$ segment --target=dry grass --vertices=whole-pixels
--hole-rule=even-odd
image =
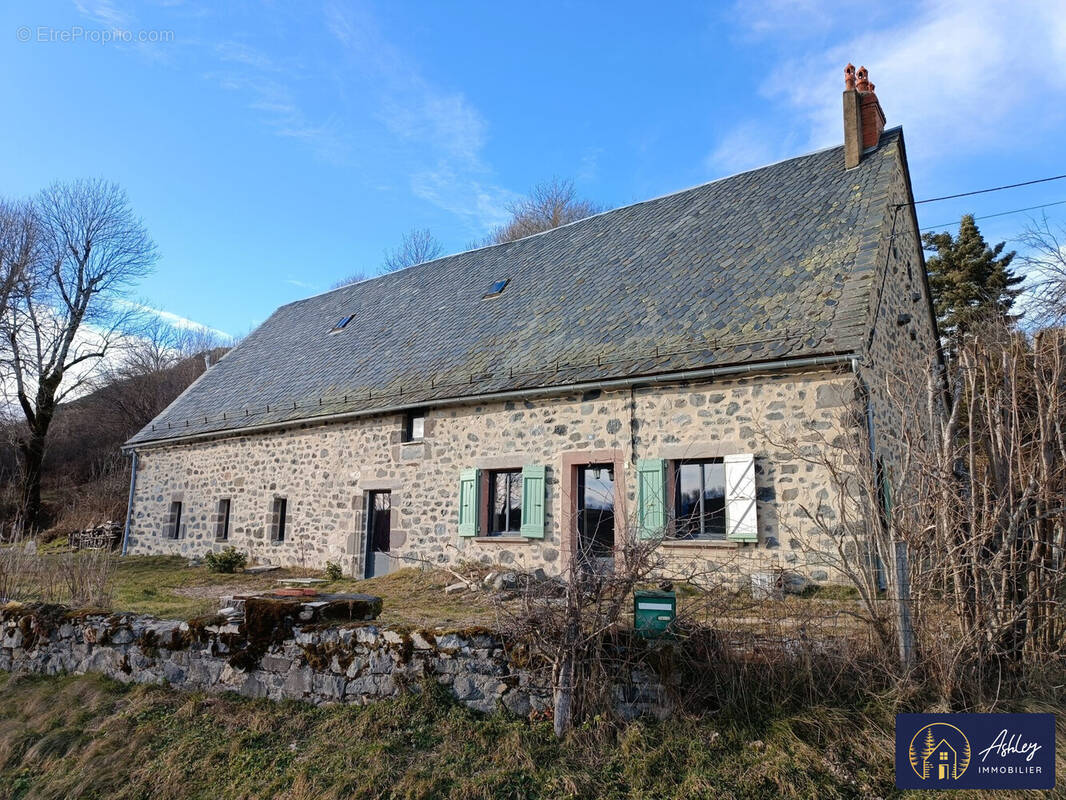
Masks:
[[[458,706],[436,691],[365,707],[324,707],[179,693],[159,687],[126,687],[98,677],[0,677],[0,800],[102,798],[171,800],[276,798],[283,800],[359,798],[696,798],[721,797],[805,799],[812,798],[900,797],[893,785],[893,716],[899,698],[872,698],[863,709],[823,706],[788,712],[770,708],[756,721],[739,721],[725,714],[700,720],[682,717],[662,723],[640,721],[618,730],[590,723],[558,743],[549,724],[478,715]],[[909,796],[975,799],[1011,797],[1011,792],[921,792]],[[1066,768],[1066,724],[1059,722],[1059,773]],[[1051,710],[1033,702],[1023,710]]]
[[[0,599],[33,602],[59,603],[76,608],[90,607],[109,609],[112,603],[117,556],[105,550],[73,552],[68,550],[48,553],[39,553],[33,540],[28,543],[17,540],[11,544],[0,546]]]
[[[241,572],[230,574],[212,573],[204,566],[190,566],[184,558],[171,556],[127,556],[119,561],[115,584],[116,588],[114,605],[116,609],[170,618],[189,619],[218,610],[220,596],[238,593],[264,592],[282,587],[278,580],[295,577],[326,577],[323,572],[299,568],[287,568],[256,575]],[[381,620],[386,623],[419,627],[487,624],[495,619],[491,604],[485,595],[446,596],[443,588],[456,580],[450,573],[432,570],[404,569],[388,575],[360,581],[348,579],[315,585],[322,592],[363,592],[381,596],[385,602]]]

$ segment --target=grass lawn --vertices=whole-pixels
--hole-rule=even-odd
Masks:
[[[217,611],[221,595],[268,591],[283,587],[279,579],[295,577],[325,578],[323,573],[305,569],[287,568],[261,574],[224,574],[211,572],[204,566],[190,566],[185,558],[174,556],[128,556],[119,560],[115,583],[114,610],[151,614],[167,618],[188,619]],[[407,568],[388,575],[365,580],[345,580],[315,585],[315,589],[325,592],[362,592],[381,596],[384,602],[381,622],[421,627],[486,624],[495,620],[490,599],[483,594],[446,595],[443,588],[457,580],[448,572]]]
[[[551,724],[475,714],[434,691],[365,707],[304,705],[179,693],[162,687],[126,686],[95,676],[0,676],[0,799],[9,800],[96,798],[164,800],[274,798],[289,800],[356,798],[647,798],[899,798],[893,779],[893,711],[891,704],[873,698],[865,708],[816,707],[783,711],[767,707],[757,719],[717,716],[634,722],[620,729],[600,724],[586,725],[561,744],[551,735]],[[1011,798],[1011,792],[914,792],[911,798]],[[1059,721],[1059,773],[1065,768],[1066,731]]]

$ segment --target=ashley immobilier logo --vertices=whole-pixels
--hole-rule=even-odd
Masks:
[[[1054,789],[1055,731],[1054,714],[899,714],[896,720],[896,786],[904,789]]]

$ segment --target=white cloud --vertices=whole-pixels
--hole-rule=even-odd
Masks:
[[[213,335],[229,341],[234,338],[231,334],[196,321],[173,313],[144,304],[126,300],[115,300],[116,304],[124,308],[153,316],[167,323],[176,329],[192,331]]]
[[[789,108],[804,139],[798,142],[774,142],[766,161],[842,141],[841,99],[844,64],[867,65],[890,126],[904,124],[913,153],[923,158],[1017,144],[1033,126],[1061,125],[1064,94],[1061,77],[1066,68],[1066,27],[1060,2],[1045,0],[1006,4],[997,0],[974,0],[965,3],[940,0],[922,3],[913,12],[892,15],[825,12],[821,19],[837,19],[841,44],[824,49],[821,37],[797,44],[795,29],[780,24],[815,12],[811,3],[777,0],[768,7],[748,3],[740,18],[750,34],[766,37],[779,36],[782,56],[759,86],[760,94]],[[743,124],[723,138],[710,158],[717,165],[729,155],[723,144],[742,142]]]
[[[278,71],[279,67],[267,56],[246,43],[234,41],[224,41],[215,45],[215,50],[218,56],[222,61],[240,64],[264,71]]]
[[[771,141],[765,134],[765,125],[754,120],[749,120],[738,124],[726,132],[706,159],[706,166],[711,173],[718,175],[730,175],[759,167],[778,160],[783,143]]]
[[[75,5],[80,13],[97,23],[104,25],[113,30],[128,30],[131,23],[130,17],[118,8],[112,0],[75,0]]]
[[[505,207],[515,195],[491,182],[491,171],[484,161],[483,152],[487,136],[487,123],[463,93],[440,88],[426,78],[413,61],[391,43],[378,29],[373,19],[360,8],[331,2],[325,8],[326,27],[344,48],[347,59],[345,66],[370,75],[376,88],[377,117],[400,142],[412,145],[409,169],[411,188],[415,195],[464,218],[480,232],[499,224],[507,218]]]

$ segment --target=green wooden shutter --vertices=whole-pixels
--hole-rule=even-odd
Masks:
[[[638,488],[638,536],[642,539],[652,539],[664,536],[666,524],[665,492],[665,461],[661,459],[643,459],[638,462],[637,470]]]
[[[543,538],[545,531],[545,500],[546,496],[545,467],[541,465],[528,465],[522,468],[522,496],[521,535],[530,538]]]
[[[743,542],[758,542],[757,512],[754,455],[750,454],[727,455],[723,458],[726,488],[726,510],[727,538],[732,541]]]
[[[478,536],[478,530],[480,479],[480,469],[468,469],[462,471],[460,475],[459,520],[459,535],[469,537]]]

